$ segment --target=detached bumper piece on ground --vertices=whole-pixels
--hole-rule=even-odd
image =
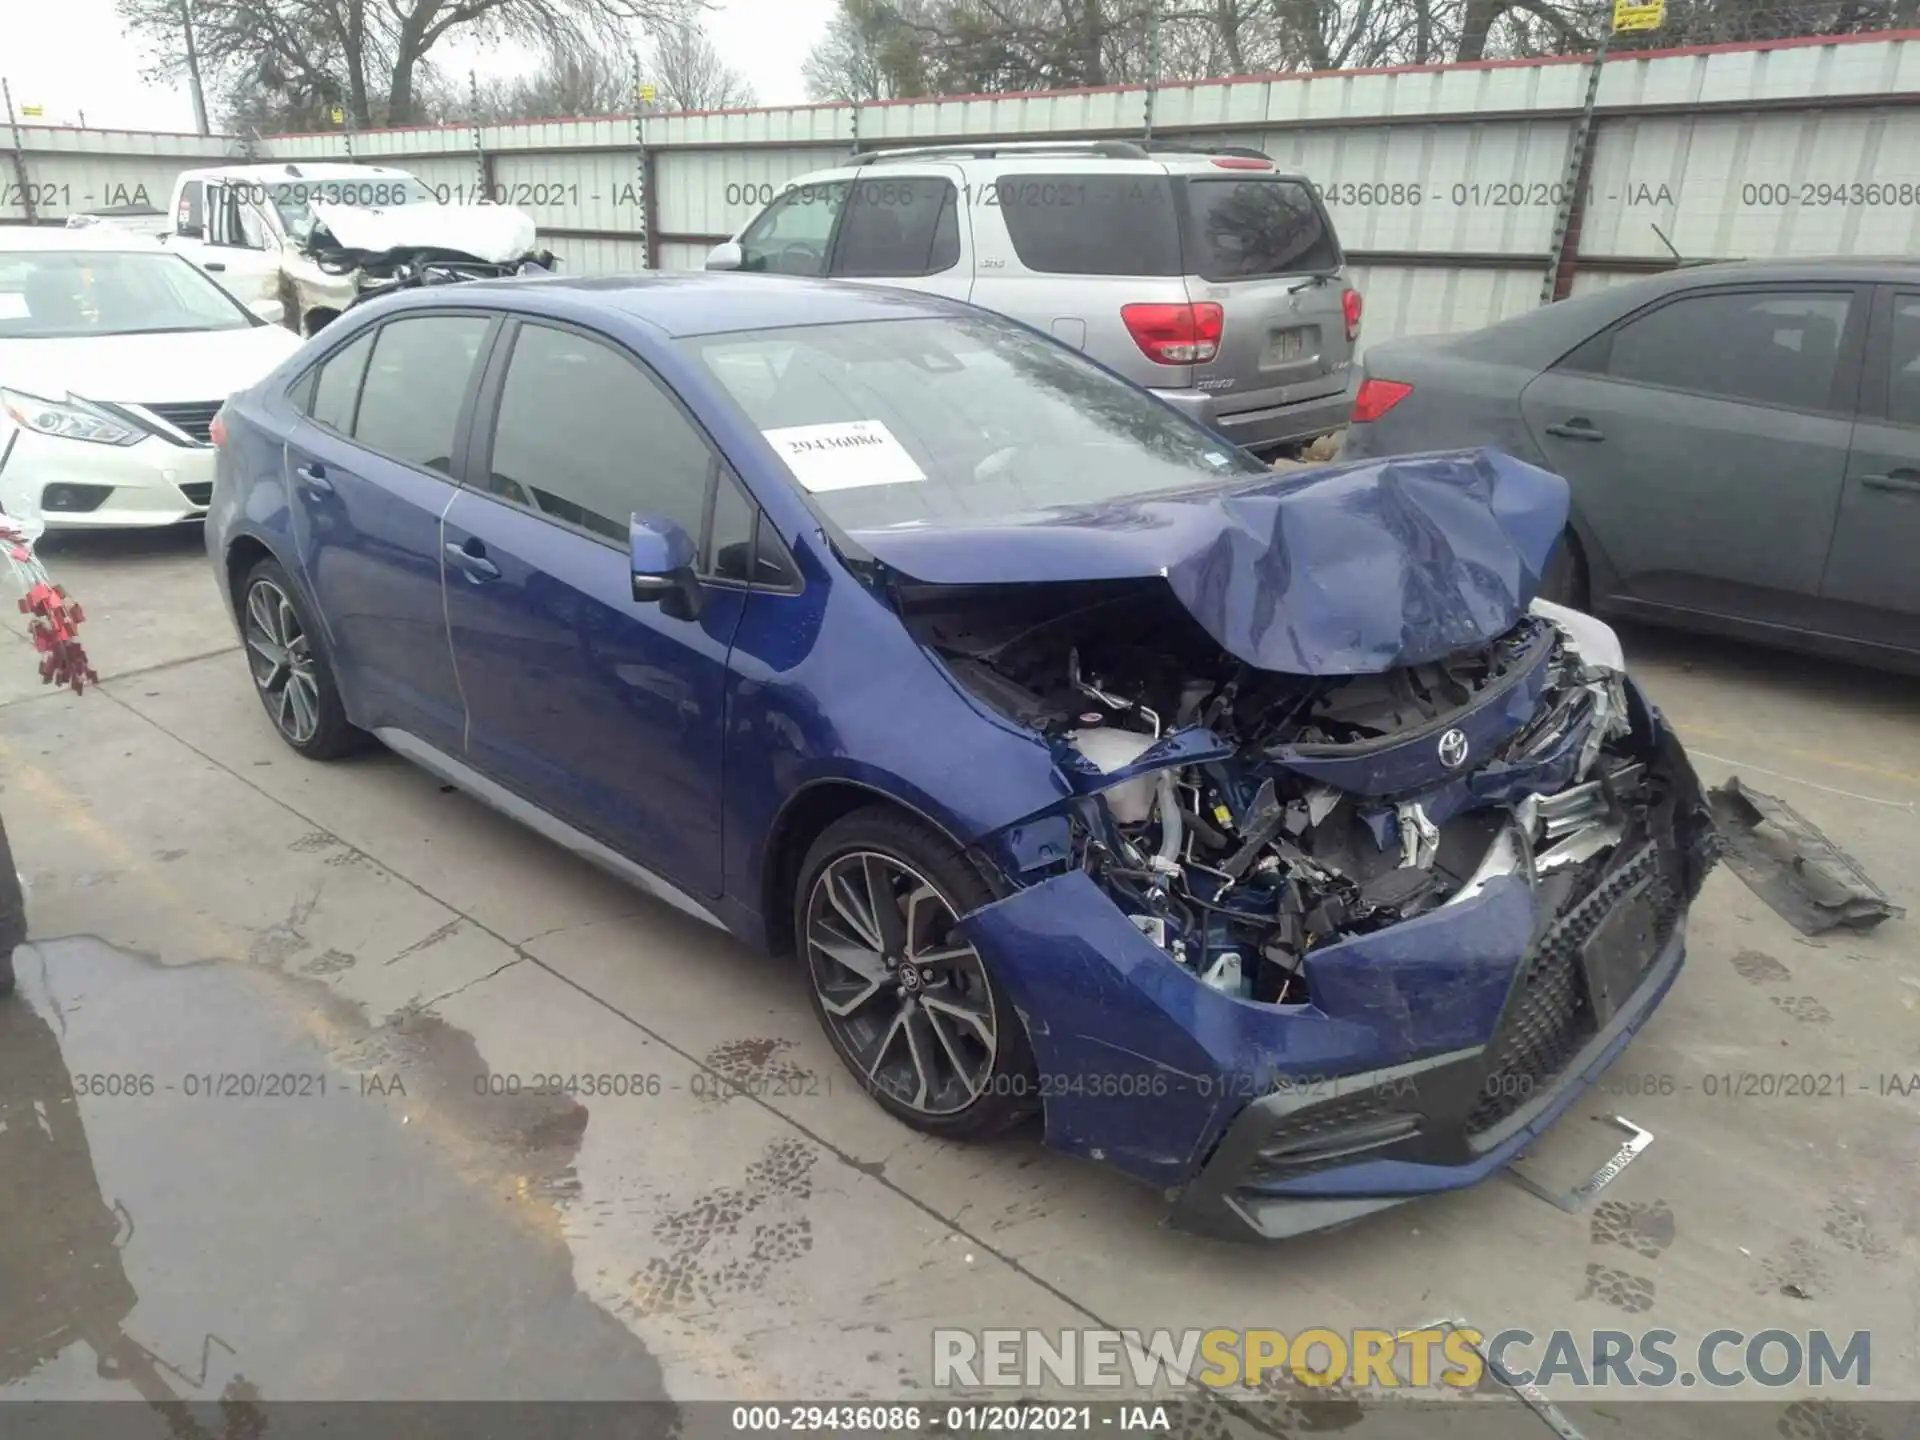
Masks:
[[[1891,902],[1854,859],[1784,801],[1745,787],[1737,777],[1708,793],[1729,867],[1764,901],[1803,934],[1814,935],[1840,926],[1863,931],[1906,912]]]

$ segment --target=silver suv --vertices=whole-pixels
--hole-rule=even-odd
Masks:
[[[796,180],[736,236],[713,249],[706,267],[873,280],[957,298],[1028,322],[1157,393],[1250,450],[1285,449],[1344,426],[1350,414],[1349,380],[1362,313],[1333,226],[1311,182],[1249,149],[1194,150],[1117,140],[945,146],[870,153]]]

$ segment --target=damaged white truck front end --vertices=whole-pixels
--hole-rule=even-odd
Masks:
[[[535,222],[523,212],[504,205],[447,203],[454,190],[430,187],[408,171],[365,165],[276,163],[227,166],[184,172],[176,181],[162,241],[191,260],[249,308],[310,336],[354,304],[397,285],[512,275],[528,267],[552,269],[552,256],[539,250]],[[69,224],[106,223],[105,216],[77,216]]]

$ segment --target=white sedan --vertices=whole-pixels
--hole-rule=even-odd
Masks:
[[[153,526],[197,519],[205,513],[215,473],[210,423],[226,396],[255,382],[302,342],[269,314],[253,314],[187,261],[146,237],[89,230],[0,227],[0,509],[56,528]]]

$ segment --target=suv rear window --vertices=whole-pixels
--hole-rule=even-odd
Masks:
[[[1343,260],[1330,225],[1309,187],[1298,180],[1276,179],[1251,180],[1192,180],[1186,186],[1189,252],[1196,261],[1195,274],[1216,281],[1338,270]]]
[[[1182,274],[1179,226],[1170,178],[1154,174],[1049,173],[1003,177],[996,183],[990,199],[1002,212],[1018,259],[1030,270],[1047,273],[1094,275],[1173,276]]]

